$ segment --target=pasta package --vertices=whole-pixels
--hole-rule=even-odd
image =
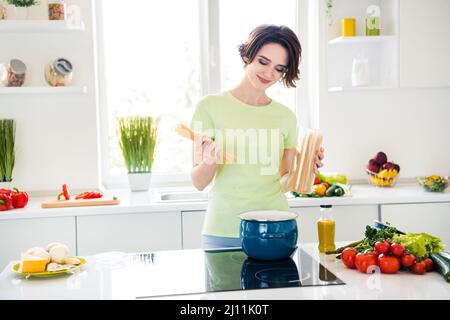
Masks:
[[[314,176],[315,158],[322,144],[323,136],[318,130],[308,129],[300,130],[299,139],[299,148],[297,148],[289,169],[287,185],[290,191],[294,191],[300,193],[304,193],[308,194],[312,192],[312,188],[314,183]]]

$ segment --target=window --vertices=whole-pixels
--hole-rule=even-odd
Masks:
[[[201,75],[210,72],[206,78],[208,82],[217,81],[221,91],[230,89],[239,82],[244,73],[243,64],[238,54],[237,48],[239,44],[246,40],[251,30],[261,23],[284,24],[296,31],[296,0],[181,0],[161,1],[127,0],[125,9],[122,2],[98,0],[97,15],[100,102],[102,127],[102,170],[104,183],[107,187],[120,186],[120,181],[125,182],[126,171],[117,139],[117,116],[143,114],[160,117],[159,134],[152,171],[155,175],[156,181],[169,180],[176,176],[188,181],[191,164],[191,144],[176,134],[174,129],[179,122],[189,123],[194,111],[196,103],[204,94],[215,90]],[[287,90],[280,84],[270,89],[269,96],[295,110],[296,106],[296,90],[292,89]],[[202,54],[202,49],[217,46],[220,73],[215,74]],[[209,37],[202,37],[206,25],[209,29]],[[201,10],[206,4],[216,3],[208,10]]]
[[[219,10],[220,32],[221,85],[222,90],[230,89],[240,81],[243,75],[243,63],[238,53],[238,45],[246,41],[252,29],[261,24],[272,24],[285,25],[296,31],[296,0],[284,0],[280,1],[268,0],[221,0]],[[269,89],[268,95],[272,98],[295,110],[295,90],[292,89],[288,90],[281,84],[276,84]]]

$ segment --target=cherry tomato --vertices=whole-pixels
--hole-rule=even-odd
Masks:
[[[358,270],[363,273],[368,273],[370,272],[372,268],[368,268],[377,265],[377,261],[375,256],[373,254],[367,253],[358,253],[356,256],[355,261],[355,265]]]
[[[388,253],[390,249],[390,244],[388,242],[384,241],[385,242],[377,241],[375,244],[375,249],[378,254]]]
[[[375,260],[378,264],[378,256],[379,254],[375,251],[377,250],[365,250],[364,253],[372,255],[375,259]]]
[[[424,260],[424,262],[426,266],[426,270],[427,272],[432,271],[434,266],[433,263],[432,259],[428,258]]]
[[[400,259],[397,257],[393,256],[389,256],[385,254],[380,254],[378,258],[378,264],[380,268],[382,273],[392,274],[397,272],[400,268]]]
[[[416,274],[421,275],[425,274],[426,270],[426,265],[424,261],[420,262],[416,262],[413,266],[413,272]]]
[[[393,243],[390,248],[391,252],[396,256],[400,257],[404,254],[405,248],[401,245],[397,243]]]
[[[356,268],[355,263],[356,253],[356,249],[354,248],[349,247],[349,248],[344,249],[341,255],[341,258],[343,262],[347,267],[351,269],[355,269]]]
[[[416,259],[414,255],[412,254],[406,254],[401,257],[401,262],[404,267],[409,267],[413,266],[416,261]]]

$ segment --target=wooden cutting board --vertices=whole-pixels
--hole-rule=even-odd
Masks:
[[[55,208],[72,207],[91,206],[114,205],[120,204],[120,200],[116,198],[117,199],[105,199],[101,198],[99,199],[90,199],[68,200],[48,200],[41,203],[41,208]]]

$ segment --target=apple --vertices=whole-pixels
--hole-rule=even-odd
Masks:
[[[387,155],[383,152],[379,151],[373,159],[377,162],[379,166],[381,166],[387,162]]]
[[[395,169],[394,163],[390,162],[387,162],[382,165],[382,169],[391,170]]]
[[[380,170],[380,166],[376,160],[375,159],[371,159],[370,161],[369,159],[369,165],[368,163],[367,169],[373,172],[378,173]]]

